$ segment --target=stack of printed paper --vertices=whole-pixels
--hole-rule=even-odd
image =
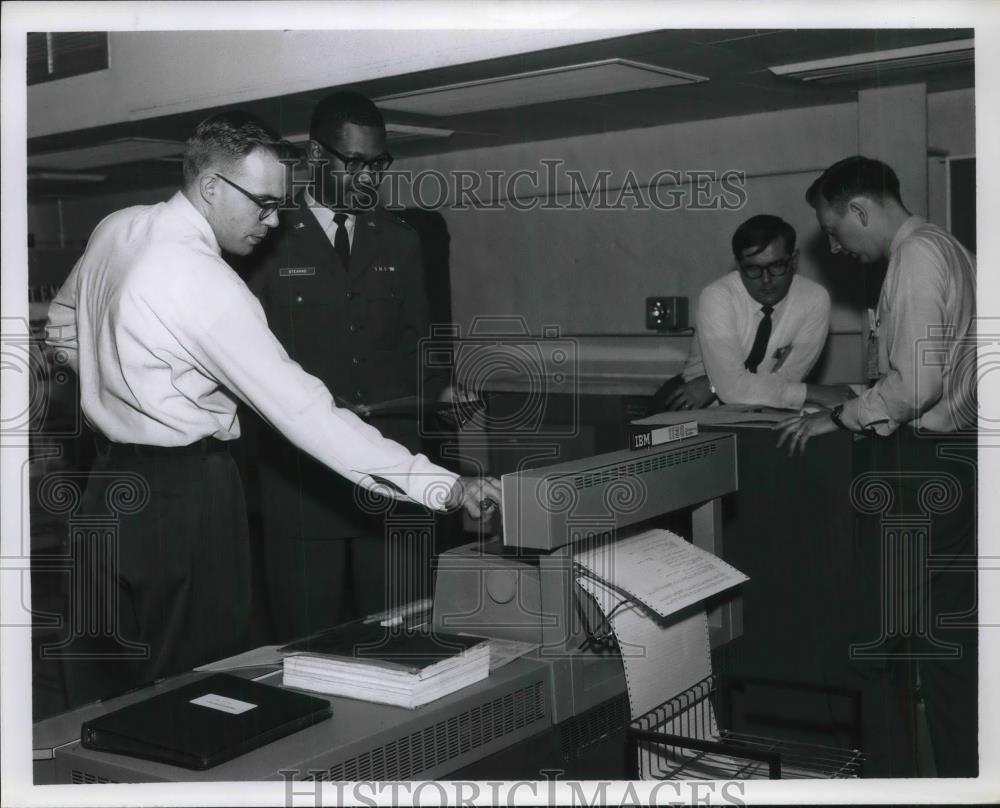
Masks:
[[[350,630],[321,635],[284,648],[291,653],[283,661],[283,685],[329,694],[411,708],[415,708],[487,678],[490,667],[489,640],[478,637],[406,630],[368,623],[355,626]]]

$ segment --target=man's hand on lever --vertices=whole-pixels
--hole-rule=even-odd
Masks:
[[[449,495],[446,505],[449,511],[461,507],[474,519],[489,518],[501,502],[501,490],[497,479],[490,477],[458,477]]]

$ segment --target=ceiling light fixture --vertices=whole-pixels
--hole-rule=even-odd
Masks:
[[[386,122],[387,142],[396,143],[407,141],[427,139],[443,139],[451,137],[454,133],[453,129],[413,124],[406,124],[390,122]],[[287,140],[293,144],[305,144],[311,138],[308,132],[285,136]]]
[[[29,171],[28,176],[29,181],[47,181],[64,182],[87,183],[99,183],[104,182],[107,178],[105,174],[73,172],[55,172],[47,171],[35,172]]]
[[[892,71],[973,63],[974,57],[974,39],[963,39],[944,42],[851,55],[771,67],[767,68],[775,75],[807,81],[834,81],[846,79],[863,78],[881,71]]]
[[[376,102],[380,108],[409,113],[442,116],[464,114],[486,110],[510,108],[649,89],[704,82],[709,78],[620,57],[586,63],[581,63],[423,89],[377,98]]]
[[[29,155],[27,161],[28,169],[41,169],[70,171],[103,167],[163,158],[181,154],[185,146],[184,142],[169,140],[145,138],[123,138],[107,142],[48,152],[43,152]]]

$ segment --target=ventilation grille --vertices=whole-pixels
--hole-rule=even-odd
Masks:
[[[519,730],[546,717],[543,682],[539,681],[404,737],[340,763],[323,772],[311,772],[304,780],[333,781],[366,781],[405,780]]]
[[[119,781],[109,779],[75,769],[72,769],[71,776],[71,780],[73,784],[101,784],[118,783]]]
[[[32,85],[57,79],[99,71],[109,67],[108,32],[66,32],[62,33],[27,33],[27,84]]]
[[[574,489],[580,490],[604,485],[611,482],[631,477],[641,476],[670,467],[695,461],[716,453],[717,448],[715,441],[686,449],[649,456],[633,461],[572,477]]]
[[[614,734],[623,733],[630,718],[628,697],[624,694],[613,700],[606,702],[578,716],[574,716],[563,723],[560,728],[560,739],[561,751],[564,758],[572,758],[587,748],[596,744]]]

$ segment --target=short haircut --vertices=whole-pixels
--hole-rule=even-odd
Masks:
[[[902,205],[899,180],[892,168],[880,161],[860,156],[853,156],[842,160],[829,167],[811,185],[806,193],[806,200],[815,209],[821,198],[840,212],[851,199],[857,196],[865,196],[882,202],[889,198]]]
[[[273,130],[252,114],[241,110],[235,110],[214,115],[199,123],[194,133],[187,141],[183,161],[184,182],[191,185],[208,167],[227,168],[257,149],[264,149],[276,155],[279,159],[292,156],[290,145]]]
[[[761,214],[752,217],[741,224],[734,233],[731,244],[734,255],[738,262],[741,258],[754,256],[766,250],[769,245],[777,239],[781,237],[789,255],[794,251],[796,242],[796,232],[791,225],[779,217],[766,214]],[[749,256],[745,255],[749,250]]]
[[[327,96],[318,103],[313,112],[310,124],[310,136],[324,138],[324,133],[338,133],[345,123],[385,130],[384,118],[373,102],[362,94],[351,91],[340,91]]]

